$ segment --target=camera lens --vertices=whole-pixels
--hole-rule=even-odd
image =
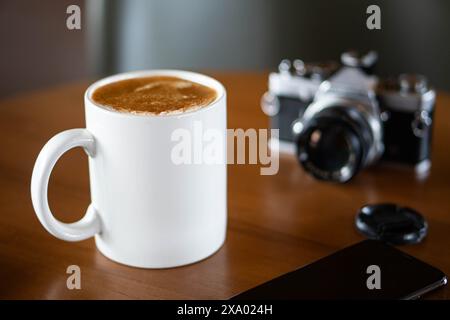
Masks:
[[[297,145],[297,155],[300,162],[305,169],[318,179],[339,182],[345,182],[349,180],[363,167],[368,151],[373,140],[367,124],[358,114],[349,108],[339,107],[334,107],[327,109],[316,115],[307,123],[302,131],[298,136],[296,141]]]

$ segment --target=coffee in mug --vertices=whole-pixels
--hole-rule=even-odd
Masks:
[[[101,105],[109,107],[117,111],[152,115],[175,114],[195,110],[208,105],[215,100],[217,94],[215,90],[204,85],[176,77],[168,76],[155,76],[151,77],[132,78],[111,83],[98,88],[93,92],[92,97],[93,101]]]

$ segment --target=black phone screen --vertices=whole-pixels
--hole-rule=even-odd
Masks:
[[[272,280],[231,298],[236,300],[249,299],[409,299],[416,298],[446,283],[446,277],[441,271],[382,242],[373,240],[367,240],[346,248],[306,266]]]

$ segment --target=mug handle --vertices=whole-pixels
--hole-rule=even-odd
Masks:
[[[83,147],[88,156],[93,157],[95,153],[95,140],[92,134],[86,129],[70,129],[62,132],[56,135],[47,142],[38,156],[33,170],[31,182],[31,196],[34,209],[39,220],[46,230],[57,238],[68,241],[80,241],[91,237],[100,232],[101,228],[100,218],[92,204],[90,204],[84,217],[79,221],[72,223],[64,223],[56,219],[53,215],[49,207],[47,194],[48,190],[48,184],[51,172],[58,159],[67,151],[76,147]]]

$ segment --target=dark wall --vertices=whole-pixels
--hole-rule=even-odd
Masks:
[[[66,27],[66,8],[71,4],[79,5],[84,10],[84,0],[44,0],[36,1],[14,0],[0,0],[0,97],[27,90],[49,86],[86,77],[85,34],[86,30],[83,25],[81,30],[69,31]]]
[[[450,52],[450,0],[420,0],[416,1],[396,0],[381,1],[347,0],[336,1],[314,0],[88,0],[44,0],[36,1],[14,0],[0,0],[0,97],[14,93],[100,75],[136,69],[156,68],[211,69],[248,69],[265,70],[275,68],[282,58],[301,58],[308,61],[327,59],[337,59],[342,51],[349,48],[378,50],[380,55],[379,70],[381,74],[395,74],[403,72],[418,72],[427,75],[437,87],[450,90],[450,71],[448,59]],[[82,9],[82,30],[70,31],[66,28],[66,7],[71,4],[79,4]],[[378,4],[382,11],[382,30],[370,31],[366,28],[366,9],[369,4]]]
[[[404,72],[416,72],[425,74],[430,78],[431,82],[442,88],[450,89],[450,64],[448,60],[450,52],[450,1],[412,1],[400,0],[378,1],[328,1],[318,0],[305,2],[300,13],[295,10],[284,10],[286,17],[277,24],[279,34],[284,34],[284,39],[279,39],[277,58],[284,56],[291,57],[299,56],[309,60],[337,58],[342,50],[349,48],[355,48],[361,50],[376,49],[379,54],[378,70],[382,74],[396,74]],[[382,26],[381,30],[367,30],[366,25],[366,8],[371,4],[380,5]],[[285,48],[282,44],[288,39],[293,39]]]
[[[378,1],[350,0],[341,1],[317,0],[312,1],[300,0],[189,0],[115,0],[106,2],[106,9],[109,13],[107,37],[110,41],[103,47],[116,48],[105,53],[108,58],[95,64],[99,72],[108,73],[137,69],[167,67],[193,69],[203,68],[212,69],[261,69],[274,68],[282,58],[300,58],[307,60],[337,59],[342,51],[349,48],[377,50],[380,54],[379,69],[382,74],[395,74],[403,72],[418,72],[427,75],[438,87],[450,89],[450,76],[448,58],[450,51],[450,1],[428,0],[411,1],[401,0]],[[371,4],[377,4],[382,8],[382,30],[371,31],[366,28],[366,8]],[[90,1],[98,7],[99,1]]]

